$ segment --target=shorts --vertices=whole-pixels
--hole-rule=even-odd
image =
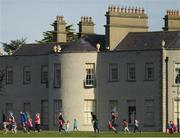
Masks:
[[[12,129],[16,129],[16,125],[14,123],[12,126]]]

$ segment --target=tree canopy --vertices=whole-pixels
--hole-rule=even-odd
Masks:
[[[9,43],[1,42],[4,52],[5,52],[9,55],[10,55],[17,49],[23,45],[26,44],[26,38],[20,38],[22,39],[11,40]]]
[[[54,30],[49,31],[43,32],[43,38],[42,39],[38,41],[37,39],[36,42],[39,43],[45,43],[54,42],[55,41],[54,38]],[[77,40],[77,34],[75,33],[75,29],[71,28],[74,26],[71,24],[69,25],[67,25],[66,28],[67,38],[67,42],[71,42]],[[53,27],[56,25],[54,23],[49,25],[51,25]]]

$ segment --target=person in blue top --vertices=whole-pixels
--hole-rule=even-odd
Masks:
[[[74,123],[73,130],[74,132],[75,130],[78,131],[77,120],[78,119],[74,119]]]
[[[27,121],[27,114],[24,112],[20,112],[20,123],[24,133],[28,132],[27,131],[26,127]]]

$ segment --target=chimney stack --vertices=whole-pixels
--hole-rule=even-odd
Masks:
[[[81,21],[77,24],[79,25],[79,30],[78,37],[80,37],[86,34],[95,34],[94,31],[94,25],[95,25],[92,20],[92,17],[88,17],[85,16],[81,17]]]
[[[67,40],[66,26],[66,22],[64,21],[64,17],[62,16],[57,16],[55,21],[54,24],[55,24],[54,29],[55,33],[54,34],[54,38],[56,42],[66,42]]]
[[[144,8],[133,7],[129,7],[125,6],[124,7],[114,6],[109,6],[105,16],[106,16],[106,23],[105,27],[106,37],[106,47],[112,50],[116,47],[121,40],[125,37],[128,32],[147,32],[148,30],[147,22],[148,18],[147,14],[145,14],[144,9]]]
[[[163,18],[164,20],[164,27],[162,29],[165,31],[180,31],[180,15],[179,10],[167,10],[166,13],[165,17]]]

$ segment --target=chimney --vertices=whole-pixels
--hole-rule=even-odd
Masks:
[[[66,22],[64,21],[64,17],[62,16],[57,16],[55,21],[54,24],[55,24],[54,29],[55,33],[54,34],[54,40],[57,42],[66,42],[67,40],[66,26]]]
[[[79,30],[78,37],[80,37],[86,34],[95,34],[94,31],[94,25],[95,25],[92,20],[92,17],[87,17],[83,16],[82,18],[81,16],[81,20],[78,24],[79,26]]]
[[[106,47],[112,50],[116,47],[121,40],[126,36],[128,32],[147,32],[148,30],[147,22],[148,18],[147,14],[145,14],[144,9],[144,8],[133,7],[129,7],[125,6],[126,7],[113,6],[109,6],[105,16],[106,16],[106,23],[105,27],[106,39]]]
[[[166,13],[165,17],[163,18],[164,20],[164,27],[162,29],[165,31],[180,31],[180,15],[179,10],[167,10]]]

